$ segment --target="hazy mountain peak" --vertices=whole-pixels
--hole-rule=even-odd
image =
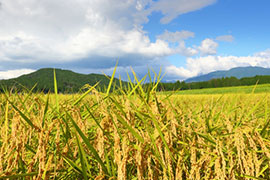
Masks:
[[[185,82],[196,82],[207,81],[213,79],[225,77],[231,77],[233,76],[239,79],[239,78],[248,77],[252,77],[258,75],[270,75],[270,68],[266,68],[255,66],[249,66],[247,67],[236,67],[229,70],[221,70],[212,72],[207,74],[201,75],[187,79],[186,78]]]

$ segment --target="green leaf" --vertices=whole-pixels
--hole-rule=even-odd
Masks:
[[[46,175],[48,171],[48,167],[51,162],[51,161],[53,157],[51,154],[46,164],[45,169],[42,176],[42,179],[46,179]]]
[[[49,101],[49,95],[48,93],[47,98],[44,111],[43,116],[42,123],[42,127],[44,127],[46,114],[47,114]]]
[[[57,86],[56,73],[54,68],[54,86],[55,98],[57,111],[59,114],[59,110],[61,109],[59,109],[58,94],[58,87]]]
[[[37,85],[37,82],[28,93],[27,97],[24,99],[23,104],[24,106],[25,103],[29,98],[31,96],[34,89]]]
[[[76,133],[76,138],[77,144],[79,148],[79,153],[82,170],[82,173],[85,180],[86,180],[88,179],[87,174],[86,165],[87,167],[86,163],[87,165],[86,157],[85,153],[79,140],[77,135]]]
[[[121,116],[116,113],[114,114],[116,115],[118,120],[123,124],[121,125],[125,125],[123,126],[128,129],[132,134],[132,135],[138,139],[141,143],[144,143],[144,139],[130,126],[128,124]]]
[[[129,94],[128,95],[129,98],[139,86],[141,89],[141,84],[145,79],[147,75],[146,75],[136,84],[135,88],[134,86],[133,88]]]
[[[260,133],[263,138],[264,138],[266,131],[266,130],[270,123],[270,119],[268,119],[268,106],[266,101],[265,106],[265,120],[266,122],[261,132]]]
[[[95,158],[100,165],[101,165],[103,172],[105,172],[105,174],[108,174],[107,170],[103,162],[97,152],[95,148],[92,146],[87,138],[78,126],[71,116],[67,113],[67,114],[71,121],[77,132],[81,137],[82,138],[84,143],[86,144],[89,149],[94,155]]]
[[[117,62],[112,75],[107,89],[106,95],[108,96],[110,92],[111,87],[113,82],[116,71],[118,63],[118,60]]]
[[[77,172],[80,174],[82,174],[82,169],[75,163],[70,159],[68,157],[64,156],[62,156],[65,161]]]
[[[207,141],[213,144],[214,145],[216,145],[216,143],[209,135],[201,134],[203,133],[194,132],[194,133],[203,138]]]
[[[13,107],[20,115],[31,127],[40,131],[40,129],[32,123],[32,121],[21,111],[8,99],[7,99],[9,102]]]
[[[0,179],[16,179],[25,177],[29,177],[33,176],[38,175],[38,172],[32,172],[30,173],[17,174],[15,175],[3,176],[1,177],[0,175]]]
[[[263,167],[258,176],[263,176],[263,174],[267,169],[270,170],[268,169],[269,165],[267,163],[264,168]]]
[[[254,88],[252,90],[251,94],[255,94],[254,93],[259,82],[259,80],[257,80],[255,86],[254,84]]]
[[[100,83],[98,82],[88,90],[74,102],[73,105],[74,106],[77,104],[87,95]]]

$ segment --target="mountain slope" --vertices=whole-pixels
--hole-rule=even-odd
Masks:
[[[76,73],[72,71],[69,70],[55,69],[59,92],[78,92],[85,84],[89,84],[93,86],[95,83],[100,82],[98,87],[102,88],[106,87],[109,83],[109,79],[103,75],[97,74],[88,74],[88,75]],[[21,88],[20,84],[24,86],[29,89],[31,89],[37,82],[37,85],[35,89],[37,91],[43,91],[48,92],[49,90],[52,91],[54,90],[54,80],[53,69],[51,68],[45,68],[36,71],[32,73],[20,76],[20,77],[7,80],[1,80],[0,83],[0,87],[6,87],[9,89],[13,88],[11,87],[16,87],[17,89],[21,89]],[[115,78],[115,81],[119,84],[119,80]]]
[[[204,75],[198,76],[185,80],[185,82],[195,82],[208,81],[208,80],[220,78],[225,77],[235,77],[239,79],[245,77],[252,77],[258,75],[270,75],[270,68],[254,67],[236,67],[238,68],[233,68],[229,70],[225,71],[215,71]]]

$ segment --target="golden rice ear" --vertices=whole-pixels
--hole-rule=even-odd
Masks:
[[[30,90],[23,94],[0,94],[0,179],[110,179],[166,179],[170,180],[197,179],[264,179],[269,177],[270,150],[269,109],[269,95],[259,94],[200,95],[186,95],[164,94],[156,91],[156,85],[161,75],[156,75],[156,80],[152,80],[152,85],[146,88],[143,83],[146,77],[140,79],[133,71],[135,79],[130,85],[128,90],[119,92],[114,90],[114,83],[112,82],[107,94],[100,92],[94,87],[87,86],[86,92],[66,95],[58,94],[57,88],[53,95],[34,93]],[[57,86],[55,75],[55,88]]]

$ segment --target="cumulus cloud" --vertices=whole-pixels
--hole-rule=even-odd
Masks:
[[[0,71],[0,79],[7,79],[14,78],[20,76],[24,74],[28,74],[34,72],[34,70],[30,69],[17,69],[19,70],[14,70]]]
[[[71,61],[92,56],[119,57],[131,54],[138,54],[151,57],[156,56],[161,56],[172,53],[167,43],[160,40],[152,43],[142,30],[142,27],[137,26],[136,21],[138,21],[136,15],[138,12],[135,5],[135,1],[123,1],[117,0],[116,4],[108,0],[90,1],[83,0],[79,1],[54,1],[50,0],[41,2],[29,0],[20,1],[16,0],[13,1],[6,1],[3,7],[3,11],[1,14],[3,21],[0,32],[0,49],[2,53],[2,59],[7,59],[20,61],[26,59],[29,61],[33,60],[60,61]]]
[[[177,67],[173,65],[166,67],[166,71],[169,77],[171,77],[183,80],[184,79],[207,73],[218,70],[228,70],[235,67],[257,66],[265,67],[266,68],[270,68],[270,51],[268,48],[268,50],[261,52],[253,54],[255,55],[245,56],[215,56],[211,55],[202,57],[191,58],[187,58],[187,60],[186,67]]]
[[[165,16],[161,19],[161,23],[166,24],[172,21],[172,20],[180,15],[193,11],[197,10],[210,5],[216,2],[216,0],[160,0],[156,2],[152,4],[153,5],[149,8],[150,12],[155,11],[160,11]]]
[[[259,52],[254,54],[254,56],[256,56],[264,58],[269,58],[270,60],[270,49],[266,49],[265,51]]]
[[[163,36],[152,42],[143,28],[144,23],[148,22],[148,17],[152,12],[161,11],[164,15],[160,22],[167,23],[179,15],[200,9],[215,2],[215,0],[161,0],[157,1],[147,0],[85,0],[60,0],[56,1],[52,0],[41,1],[31,0],[14,0],[10,1],[3,1],[1,5],[0,17],[1,21],[0,36],[0,61],[3,69],[11,69],[17,67],[25,67],[29,68],[59,64],[86,62],[96,62],[96,59],[103,59],[103,64],[99,66],[108,65],[108,69],[116,58],[125,59],[126,63],[122,64],[140,64],[147,59],[150,62],[154,63],[154,58],[160,58],[177,53],[189,56],[197,53],[194,48],[185,47],[184,39],[195,36],[193,32],[185,31],[175,32],[174,34],[167,31]],[[177,47],[170,46],[171,41],[181,41]],[[134,58],[129,57],[138,57],[134,63]]]
[[[169,32],[171,31],[166,30],[165,31],[163,34],[159,35],[156,37],[158,40],[162,40],[167,42],[174,47],[173,50],[174,54],[180,54],[184,56],[193,56],[197,54],[198,53],[197,49],[189,47],[186,47],[184,39],[185,40],[189,38],[192,38],[196,35],[192,32],[183,30],[184,31]]]
[[[177,47],[175,49],[175,53],[188,57],[193,56],[197,54],[198,54],[198,50],[194,48],[188,47],[187,48],[184,41],[180,41],[182,42],[179,42]]]
[[[163,40],[171,42],[180,42],[184,40],[190,38],[192,38],[196,35],[192,32],[183,30],[184,31],[169,32],[171,31],[165,30],[166,31],[162,34],[157,36],[157,38]]]
[[[218,42],[217,44],[214,40],[208,38],[202,41],[200,47],[199,45],[198,49],[202,55],[213,55],[217,53]]]
[[[231,35],[224,35],[216,37],[217,42],[218,41],[229,42],[233,42],[234,41],[234,37]]]

